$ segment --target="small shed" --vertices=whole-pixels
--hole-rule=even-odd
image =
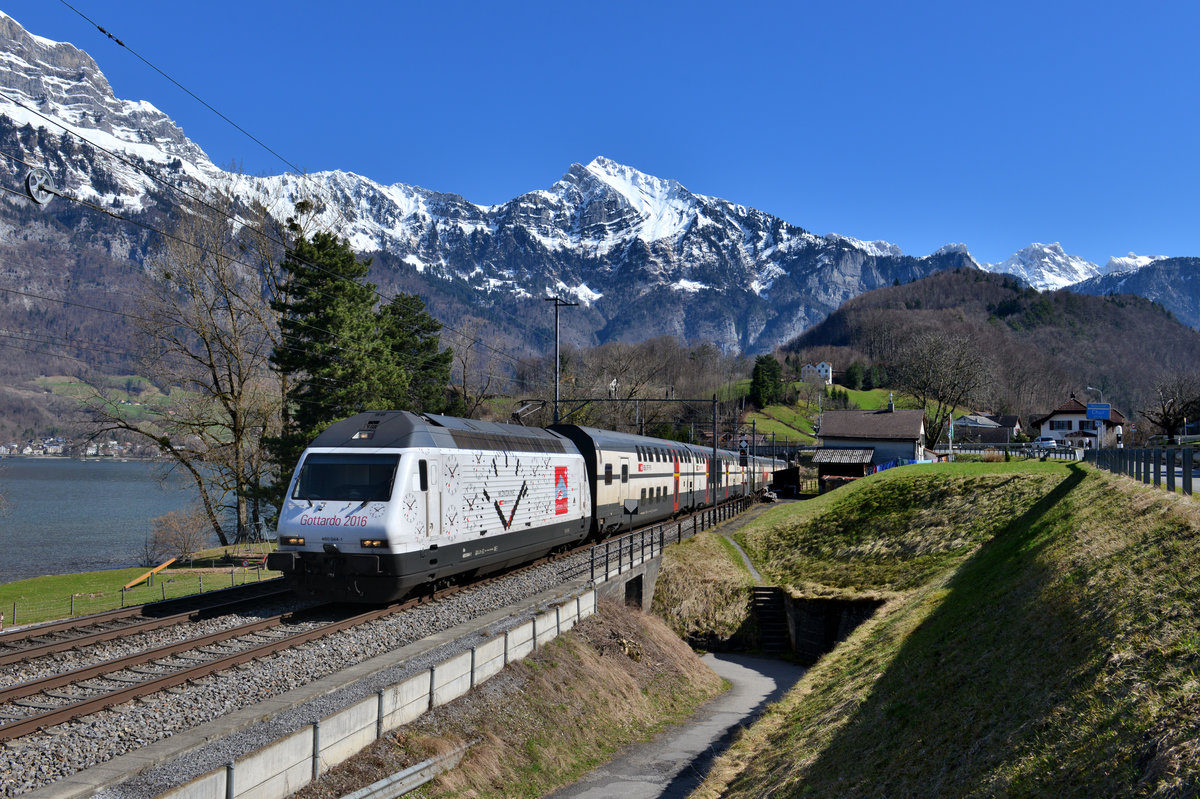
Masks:
[[[860,478],[871,473],[874,449],[870,448],[860,449],[830,449],[822,448],[813,455],[813,465],[817,467],[819,485],[822,492],[842,484],[848,480]]]

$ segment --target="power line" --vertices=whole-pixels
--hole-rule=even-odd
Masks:
[[[109,39],[126,50],[163,77],[246,136],[298,173],[303,174],[303,170],[243,128],[231,119],[176,80],[96,22],[77,9],[65,0],[59,0],[65,6],[94,26]]]

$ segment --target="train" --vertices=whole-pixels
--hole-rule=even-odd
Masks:
[[[569,424],[541,428],[403,411],[363,412],[331,425],[307,446],[291,479],[277,524],[278,549],[267,557],[267,568],[279,571],[292,591],[331,600],[386,603],[438,585],[469,580],[512,567],[591,539],[599,540],[631,525],[665,520],[766,487],[783,462],[718,449],[714,470],[712,449],[680,442]]]

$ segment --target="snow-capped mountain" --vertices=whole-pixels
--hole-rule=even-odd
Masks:
[[[1166,259],[1168,256],[1161,255],[1139,256],[1131,252],[1126,256],[1112,256],[1101,271],[1101,275],[1131,272],[1138,270],[1157,261]]]
[[[118,100],[92,58],[73,46],[30,35],[14,20],[0,14],[1,54],[6,67],[0,78],[0,142],[6,152],[48,169],[61,191],[128,214],[144,213],[166,223],[174,212],[174,199],[163,183],[223,184],[244,198],[260,199],[279,219],[292,213],[296,199],[316,199],[323,210],[321,223],[345,236],[357,251],[374,256],[372,278],[385,290],[419,291],[448,323],[468,314],[514,330],[513,306],[555,295],[573,298],[587,308],[575,314],[572,334],[578,343],[639,339],[668,333],[689,340],[709,340],[728,351],[766,351],[796,335],[858,293],[900,280],[906,282],[945,268],[976,265],[964,249],[913,259],[888,242],[863,242],[839,235],[817,236],[767,213],[718,198],[692,193],[676,181],[658,178],[602,157],[570,167],[557,183],[495,206],[477,205],[462,197],[402,184],[386,185],[344,171],[256,178],[224,174],[168,117],[148,103]],[[107,219],[96,221],[67,200],[40,207],[7,193],[0,205],[0,245],[31,246],[32,240],[136,265],[147,254],[145,232]],[[27,167],[7,161],[0,168],[10,186],[21,186]],[[42,219],[43,226],[14,224],[17,219]],[[26,268],[28,282],[40,279]]]
[[[1013,275],[1025,283],[1039,290],[1057,290],[1101,274],[1097,265],[1081,257],[1067,254],[1058,242],[1048,244],[1034,243],[1001,262],[981,265],[986,271]]]

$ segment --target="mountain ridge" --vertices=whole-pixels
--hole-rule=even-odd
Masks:
[[[501,339],[528,350],[530,333],[547,329],[527,305],[553,295],[573,299],[589,311],[576,313],[566,337],[578,346],[672,334],[690,342],[707,337],[726,352],[768,352],[826,317],[847,300],[869,290],[954,268],[995,268],[977,263],[965,245],[947,245],[928,255],[914,258],[887,241],[865,241],[835,233],[819,236],[764,211],[691,191],[674,179],[658,178],[600,155],[587,164],[572,164],[557,182],[496,205],[476,204],[461,196],[400,183],[385,185],[345,170],[255,177],[221,171],[176,123],[148,102],[118,100],[93,59],[75,46],[31,35],[9,16],[0,14],[7,74],[0,111],[11,123],[4,144],[28,162],[45,165],[60,189],[122,214],[147,214],[165,225],[173,212],[168,186],[224,186],[243,200],[260,200],[276,219],[286,219],[298,199],[320,198],[319,224],[346,237],[357,252],[376,259],[371,275],[382,291],[411,290],[437,306],[447,324],[478,316],[495,325]],[[74,246],[109,257],[123,253],[136,265],[143,261],[150,239],[137,233],[97,235],[94,223],[76,220],[57,233]],[[0,248],[23,235],[10,220],[29,217],[9,194],[0,205],[10,219]],[[1026,283],[1045,282],[1045,275],[1022,261]],[[1055,257],[1079,271],[1084,267],[1055,244]],[[42,210],[47,217],[74,218],[57,203]],[[23,169],[9,162],[8,176],[23,183]],[[40,278],[18,268],[16,278],[35,283]],[[58,132],[48,120],[59,117],[71,133]],[[113,159],[104,150],[122,151],[122,159]]]

